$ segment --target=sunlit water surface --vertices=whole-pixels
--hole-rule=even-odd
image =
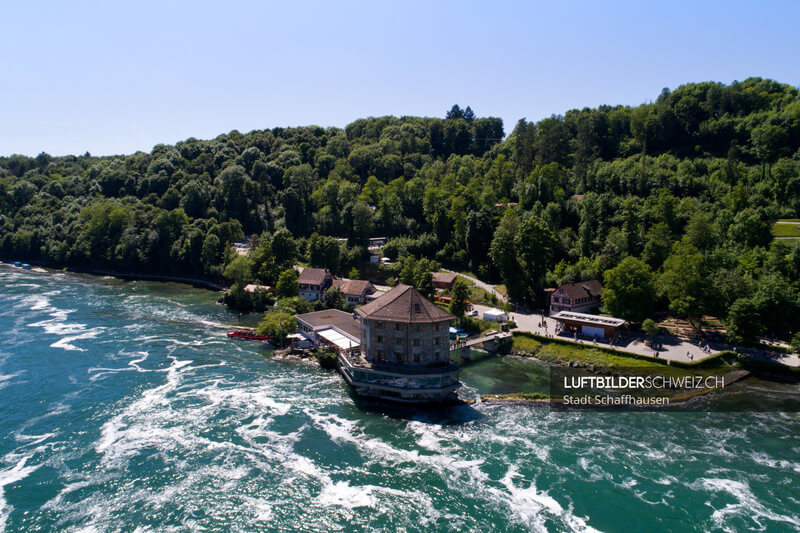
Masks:
[[[68,274],[26,272],[1,265],[0,278],[0,531],[192,531],[196,530],[275,531],[687,531],[726,530],[797,531],[800,518],[800,416],[793,413],[551,413],[539,407],[475,405],[430,412],[399,411],[356,403],[342,378],[309,364],[277,359],[257,343],[228,341],[221,326],[238,320],[215,303],[217,294],[177,284],[129,282]],[[541,385],[542,368],[528,361],[509,358],[485,360],[468,366],[462,374],[465,394],[535,389]],[[728,393],[740,396],[769,391],[772,385],[754,381]]]

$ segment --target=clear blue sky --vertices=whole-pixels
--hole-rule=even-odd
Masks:
[[[800,2],[679,1],[663,2],[376,2],[145,1],[129,2],[75,2],[9,2],[4,4],[0,72],[0,154],[111,154],[149,151],[156,143],[172,143],[189,137],[212,138],[221,133],[295,125],[343,126],[360,117],[386,115],[442,116],[455,103],[471,106],[478,116],[502,116],[507,134],[520,117],[536,120],[574,108],[604,104],[636,105],[656,98],[663,87],[674,88],[686,82],[713,80],[727,83],[757,75],[800,86],[800,30]]]

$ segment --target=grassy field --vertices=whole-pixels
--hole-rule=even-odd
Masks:
[[[675,365],[667,365],[662,361],[654,361],[642,357],[618,355],[608,350],[571,343],[564,341],[558,342],[539,338],[523,332],[514,332],[513,337],[512,352],[522,352],[531,353],[537,358],[543,361],[559,364],[566,364],[573,362],[582,366],[592,365],[597,370],[606,370],[610,371],[622,369],[645,372],[650,371],[656,371],[662,374],[677,375],[707,375],[723,373],[731,370],[732,366],[721,359],[715,360],[704,364],[700,367],[689,368]]]
[[[788,220],[783,220],[775,223],[772,228],[772,233],[774,237],[793,237],[800,238],[800,224],[782,223],[783,222],[791,222]]]

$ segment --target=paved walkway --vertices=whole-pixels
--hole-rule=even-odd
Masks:
[[[499,301],[504,302],[506,301],[506,297],[500,293],[495,289],[493,285],[481,281],[476,278],[448,269],[442,268],[442,270],[451,273],[456,274],[461,277],[469,281],[488,292],[495,295]]]
[[[598,340],[595,345],[593,339],[577,338],[571,335],[555,335],[557,320],[536,313],[528,314],[511,311],[509,318],[515,321],[519,330],[570,341],[589,346],[596,346],[620,350],[645,356],[683,362],[696,362],[712,356],[722,351],[733,350],[734,346],[722,343],[708,342],[710,353],[706,353],[702,348],[707,344],[680,339],[673,335],[657,335],[652,339],[661,344],[657,352],[644,343],[645,336],[643,332],[621,331],[619,342],[612,347],[607,340]],[[737,351],[756,359],[781,363],[793,367],[800,367],[800,356],[747,348],[735,347]],[[480,316],[490,307],[474,305]]]

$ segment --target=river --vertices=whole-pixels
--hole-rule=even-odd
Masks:
[[[275,359],[257,343],[227,340],[223,326],[238,319],[216,303],[216,293],[179,284],[123,281],[77,274],[29,272],[1,265],[0,278],[0,531],[484,531],[798,531],[800,518],[800,416],[796,413],[685,412],[681,413],[553,412],[541,407],[474,405],[435,411],[403,411],[356,402],[342,378],[308,363]],[[467,366],[462,375],[465,394],[535,389],[543,371],[534,361],[493,357]],[[770,383],[748,380],[725,394],[748,396],[773,390]],[[784,386],[782,393],[799,394],[796,386]]]

